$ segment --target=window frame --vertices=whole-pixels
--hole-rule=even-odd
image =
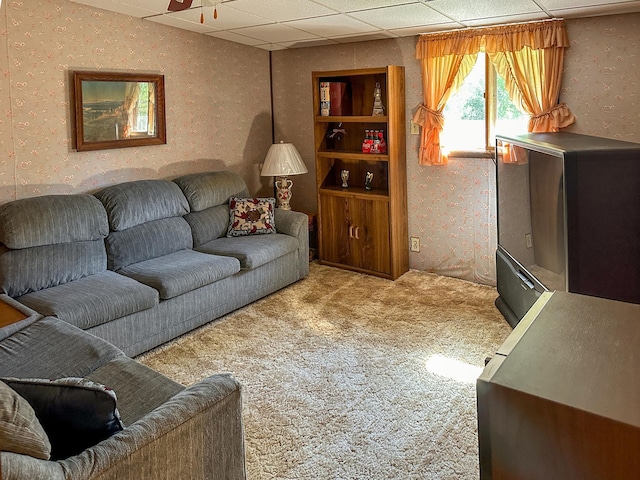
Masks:
[[[479,52],[478,55],[485,55],[485,89],[484,93],[485,115],[485,123],[484,148],[469,150],[462,149],[456,150],[451,150],[447,153],[449,157],[460,157],[493,158],[495,153],[495,143],[490,140],[495,137],[498,106],[498,96],[497,87],[498,89],[497,72],[486,52]]]

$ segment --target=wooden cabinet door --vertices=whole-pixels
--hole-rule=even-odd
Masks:
[[[388,274],[390,274],[390,244],[389,211],[388,201],[383,200],[353,198],[349,203],[350,209],[349,214],[352,221],[352,264],[361,269]]]
[[[366,199],[327,195],[320,195],[320,202],[321,220],[322,224],[320,229],[322,258],[327,262],[353,267],[358,270],[387,274],[391,273],[390,246],[389,210],[388,201],[381,199]]]
[[[350,226],[350,220],[346,213],[349,209],[349,198],[343,197],[321,194],[319,197],[319,209],[321,213],[319,217],[319,238],[320,258],[324,261],[335,264],[351,265],[352,261],[351,256],[351,240],[349,236]]]

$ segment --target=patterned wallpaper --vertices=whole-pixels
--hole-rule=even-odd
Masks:
[[[567,130],[575,132],[629,141],[640,142],[640,13],[621,16],[599,17],[566,22],[571,46],[567,52],[561,96],[568,104],[576,117],[576,124]]]
[[[259,177],[259,167],[271,143],[269,54],[265,51],[62,0],[19,1],[3,0],[0,12],[0,202],[42,194],[84,192],[117,182],[148,178],[168,178],[199,171],[226,168],[237,171],[245,176],[252,191],[256,191],[269,181]],[[166,79],[167,145],[82,152],[73,150],[70,116],[70,72],[74,70],[137,71],[164,74]]]
[[[267,194],[269,179],[259,177],[259,167],[271,142],[268,52],[61,0],[18,1],[3,0],[0,10],[0,202],[41,194],[91,191],[108,184],[143,178],[163,178],[210,169],[230,168],[244,175],[252,192]],[[485,283],[495,283],[494,251],[496,247],[495,180],[493,161],[480,158],[453,158],[447,167],[422,167],[417,162],[418,137],[407,133],[407,156],[409,211],[409,234],[421,237],[421,252],[410,254],[410,267]],[[578,119],[572,131],[640,142],[638,69],[640,13],[566,21],[572,47],[567,51],[561,100],[568,104]],[[311,71],[393,64],[406,66],[406,105],[409,118],[421,100],[421,76],[414,56],[416,37],[395,39],[273,52],[273,80],[276,141],[283,140],[296,144],[310,171],[294,179],[292,206],[300,210],[316,211],[314,172]],[[71,146],[69,74],[73,69],[160,72],[166,77],[168,145],[78,153]]]
[[[474,158],[451,158],[448,167],[424,167],[417,164],[418,136],[411,136],[407,127],[407,155],[409,222],[409,235],[420,237],[421,249],[419,253],[410,252],[410,267],[488,284],[495,284],[496,217],[495,193],[495,168],[492,159]],[[640,14],[631,14],[566,21],[572,47],[567,51],[561,100],[567,103],[578,118],[571,131],[640,142],[638,59],[640,40],[638,33]],[[298,208],[312,211],[316,210],[314,182],[311,71],[360,68],[390,64],[405,65],[407,122],[421,100],[421,82],[418,64],[414,57],[416,37],[407,38],[273,52],[274,114],[276,125],[276,137],[295,143],[308,164],[310,173],[297,178],[292,205]]]

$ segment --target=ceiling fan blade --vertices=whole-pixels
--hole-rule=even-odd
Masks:
[[[191,7],[193,0],[170,0],[168,7],[168,11],[175,12],[185,10]]]

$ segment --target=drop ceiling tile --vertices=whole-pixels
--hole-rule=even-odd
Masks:
[[[393,38],[397,38],[396,34],[386,31],[380,31],[376,32],[367,34],[349,36],[341,37],[334,37],[334,41],[335,40],[340,43],[349,43],[361,41],[381,40],[386,39]]]
[[[405,28],[389,30],[401,37],[406,36],[410,36],[419,35],[424,33],[428,33],[442,31],[446,31],[463,28],[465,27],[458,23],[452,22],[448,23],[436,24]]]
[[[195,8],[167,14],[169,16],[183,19],[183,20],[199,24],[201,11],[203,12],[206,23],[211,25],[212,29],[219,30],[224,30],[273,23],[271,20],[252,14],[239,11],[231,8],[225,4],[221,4],[217,6],[217,19],[214,20],[213,16],[214,8],[212,7]]]
[[[319,17],[295,21],[287,22],[286,25],[323,37],[343,36],[375,31],[380,29],[341,14],[335,15]]]
[[[556,17],[572,18],[602,15],[608,15],[637,12],[640,12],[640,1],[582,0],[539,0],[540,4]]]
[[[604,6],[623,3],[640,3],[640,2],[621,2],[618,0],[610,1],[612,0],[537,0],[540,5],[548,10],[558,10],[572,8],[576,8],[599,5]]]
[[[472,2],[462,2],[459,0],[438,0],[428,3],[429,6],[454,20],[464,22],[481,18],[485,19],[499,16],[503,16],[531,13],[543,11],[533,0],[476,0]]]
[[[569,9],[554,9],[550,11],[555,17],[569,18],[589,17],[593,16],[609,15],[640,12],[640,2],[625,2],[623,3],[619,3],[607,5],[599,5],[580,7],[576,7]]]
[[[120,2],[113,1],[106,6],[104,0],[72,0],[76,3],[96,8],[123,14],[140,18],[158,13],[158,9],[156,8],[146,8],[142,6],[124,4]],[[157,1],[155,6],[157,7]]]
[[[263,41],[242,35],[237,34],[229,31],[216,31],[207,33],[207,35],[218,38],[230,41],[247,45],[254,46],[265,43]]]
[[[315,40],[292,42],[282,42],[278,45],[288,48],[296,48],[311,47],[322,46],[335,45],[339,43],[335,41],[328,39],[313,39]]]
[[[204,24],[200,24],[199,20],[196,22],[184,19],[173,15],[164,14],[162,15],[157,15],[146,17],[143,19],[157,23],[174,27],[199,33],[206,33],[216,30],[213,26],[213,18],[206,18]]]
[[[259,48],[270,51],[283,50],[285,50],[287,47],[281,45],[270,43],[266,43],[268,44],[264,44],[256,45],[256,48]]]
[[[112,0],[111,2],[103,1],[102,4],[113,4],[120,3],[128,6],[132,8],[136,8],[156,13],[166,13],[169,2],[169,0],[161,0],[163,1],[155,0]]]
[[[316,2],[339,11],[342,12],[352,12],[362,10],[369,10],[377,8],[394,6],[420,2],[417,0],[351,0],[347,1],[343,0],[313,0]]]
[[[452,20],[433,10],[421,3],[409,4],[382,8],[374,10],[361,11],[350,13],[349,15],[362,21],[368,23],[385,30],[410,27],[429,24],[450,22]]]
[[[261,40],[265,43],[272,43],[289,42],[317,38],[317,36],[288,26],[283,24],[272,24],[268,25],[262,25],[238,29],[233,32]]]
[[[544,20],[552,18],[544,12],[524,14],[514,15],[498,16],[490,18],[483,18],[472,20],[465,20],[464,24],[469,27],[477,27],[502,24],[535,21]]]
[[[235,0],[227,5],[232,8],[242,12],[255,14],[273,21],[281,22],[318,16],[335,14],[336,11],[308,0]]]

